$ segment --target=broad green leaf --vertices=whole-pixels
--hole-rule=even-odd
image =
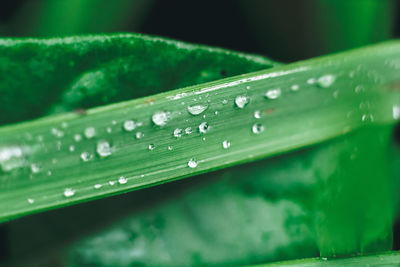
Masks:
[[[399,266],[400,262],[400,254],[397,250],[393,252],[390,252],[378,254],[373,254],[364,256],[360,256],[347,258],[334,259],[318,258],[314,258],[304,259],[282,262],[266,264],[258,265],[253,265],[253,267],[289,267],[318,267],[341,266],[361,267],[368,266],[373,267],[380,266],[391,267],[395,267]]]

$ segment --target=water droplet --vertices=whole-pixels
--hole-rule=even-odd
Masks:
[[[187,127],[185,130],[185,133],[189,135],[192,133],[192,128],[191,127]]]
[[[206,141],[206,137],[203,137],[202,140],[205,141]]]
[[[254,112],[254,118],[259,119],[261,118],[261,111],[257,110]]]
[[[106,129],[107,133],[112,133],[112,128],[111,127],[107,127]]]
[[[51,176],[52,175],[52,171],[50,170],[48,170],[47,173],[48,176]]]
[[[62,146],[62,142],[61,141],[57,141],[57,150],[60,151]]]
[[[94,156],[90,153],[85,151],[86,152],[82,152],[80,155],[80,159],[81,157],[82,161],[86,162],[92,159],[93,157]]]
[[[75,150],[75,146],[74,145],[70,145],[69,147],[69,151],[72,152],[76,151]]]
[[[338,98],[339,92],[337,89],[336,91],[334,91],[332,95],[334,97],[332,98],[336,98],[334,99]]]
[[[173,133],[174,137],[178,138],[182,137],[183,133],[183,130],[179,128],[178,128],[176,129],[175,129]]]
[[[123,176],[120,176],[118,180],[118,183],[121,184],[126,184],[127,183],[127,179]]]
[[[215,115],[218,115],[219,113],[219,111],[215,111]]]
[[[252,132],[256,134],[259,134],[263,132],[264,130],[264,126],[261,124],[259,123],[257,123],[253,125],[252,128]]]
[[[198,104],[199,105],[195,105],[189,106],[187,108],[188,112],[192,115],[198,115],[204,112],[208,107],[208,105],[204,105]]]
[[[106,157],[111,155],[112,154],[112,150],[109,142],[105,141],[100,141],[97,143],[97,147],[96,150],[99,156],[102,157]]]
[[[77,142],[81,141],[82,140],[82,136],[79,134],[75,134],[74,136],[74,140]]]
[[[141,139],[144,135],[142,132],[138,132],[135,134],[136,138],[137,139]]]
[[[364,86],[360,85],[357,85],[354,90],[356,94],[357,93],[358,94],[364,91],[365,91],[365,90]]]
[[[299,85],[295,84],[296,85],[292,85],[291,88],[292,91],[298,91],[299,89]]]
[[[76,191],[70,188],[66,188],[64,191],[64,196],[66,197],[70,197],[74,196],[75,192]]]
[[[112,125],[116,125],[117,123],[117,121],[116,120],[112,120]]]
[[[400,119],[400,106],[393,106],[392,113],[393,115],[393,119],[397,120]]]
[[[361,120],[364,122],[370,122],[374,121],[374,118],[372,114],[363,114]]]
[[[149,144],[148,146],[148,150],[153,151],[155,149],[155,145],[153,144]]]
[[[229,102],[225,99],[223,101],[222,99],[222,104],[225,105]]]
[[[57,163],[57,159],[55,158],[52,159],[52,164],[56,164]]]
[[[109,185],[112,186],[115,184],[115,181],[109,181]]]
[[[244,95],[240,95],[235,98],[235,103],[238,108],[244,108],[249,102],[250,101],[248,96]]]
[[[211,127],[209,125],[207,122],[204,122],[200,124],[198,128],[200,133],[205,133],[209,131]]]
[[[41,170],[40,169],[39,165],[33,163],[33,164],[30,165],[31,172],[33,173],[37,173]]]
[[[281,90],[278,88],[274,89],[272,89],[267,91],[264,96],[265,96],[265,98],[273,100],[274,99],[275,99],[279,98],[281,94]]]
[[[95,184],[93,187],[96,189],[100,189],[102,186],[102,184]]]
[[[21,167],[25,164],[25,161],[23,157],[23,153],[21,148],[16,146],[12,146],[14,147],[6,147],[0,148],[0,165],[4,172],[5,171],[10,171],[13,169]]]
[[[335,76],[330,74],[326,74],[328,75],[324,75],[319,78],[318,77],[318,82],[317,82],[319,87],[326,88],[330,87],[335,81]]]
[[[222,143],[224,149],[228,149],[231,145],[232,144],[228,141],[226,140],[225,139]]]
[[[62,128],[67,128],[68,127],[68,123],[66,122],[62,122],[61,125]]]
[[[314,78],[309,78],[307,81],[307,83],[311,85],[316,83],[316,79]]]
[[[169,145],[171,146],[168,146],[168,150],[171,151],[173,150],[173,146]]]
[[[188,166],[191,168],[196,168],[198,164],[196,160],[192,158],[192,160],[191,158],[188,162]]]
[[[133,131],[137,126],[137,124],[132,120],[126,120],[125,122],[124,120],[123,127],[125,131]]]
[[[325,261],[329,260],[325,257],[320,258]]]
[[[33,204],[34,203],[34,199],[30,198],[27,199],[27,200],[29,204]]]
[[[166,125],[168,120],[169,120],[170,115],[169,112],[161,111],[160,111],[153,114],[152,119],[153,123],[158,126],[164,126]]]
[[[92,138],[96,135],[96,131],[94,127],[88,127],[84,130],[84,134],[87,139],[91,139]]]
[[[205,119],[206,119],[206,115],[205,113],[202,117]]]
[[[59,138],[62,138],[64,136],[64,132],[56,128],[52,128],[51,131],[52,134]]]
[[[249,90],[252,88],[250,86],[246,86],[246,89]]]

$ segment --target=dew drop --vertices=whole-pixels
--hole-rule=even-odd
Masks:
[[[29,204],[33,204],[35,202],[34,199],[30,198],[27,199],[27,200]]]
[[[318,79],[317,83],[319,87],[326,88],[330,87],[335,81],[335,76],[331,74],[327,74],[318,78]]]
[[[100,189],[102,186],[102,184],[95,184],[93,187],[96,189]]]
[[[196,168],[198,164],[196,160],[192,158],[192,160],[191,158],[188,162],[188,166],[191,168]]]
[[[155,145],[153,144],[149,144],[148,146],[148,150],[153,151],[155,149]]]
[[[248,101],[250,101],[248,96],[244,95],[240,95],[235,98],[235,103],[237,107],[242,109],[243,108],[250,102]]]
[[[198,104],[199,105],[195,105],[189,106],[187,108],[188,112],[192,115],[198,115],[204,112],[208,107],[208,105],[204,105]]]
[[[127,179],[123,176],[120,176],[118,180],[118,183],[121,184],[126,184],[127,183]]]
[[[224,149],[228,149],[231,145],[231,143],[229,141],[225,140],[222,142],[222,145]]]
[[[135,134],[136,138],[137,139],[141,139],[144,135],[142,132],[138,132]]]
[[[99,156],[102,157],[106,157],[111,155],[112,154],[112,150],[109,142],[105,141],[100,141],[97,143],[97,147],[96,150]]]
[[[92,159],[93,157],[94,156],[90,153],[85,151],[86,152],[82,152],[80,155],[80,159],[81,157],[82,161],[86,162]]]
[[[152,117],[152,120],[155,125],[160,126],[164,126],[166,125],[168,120],[169,120],[169,112],[161,111],[157,111],[159,112],[154,113]]]
[[[254,112],[254,118],[259,119],[261,118],[261,111],[257,110]]]
[[[252,128],[252,132],[255,134],[259,134],[263,132],[264,130],[264,126],[262,124],[258,123],[257,123],[253,125]]]
[[[176,129],[175,129],[173,133],[174,137],[178,138],[182,137],[183,133],[183,130],[179,128],[178,128]]]
[[[299,89],[299,85],[295,84],[291,86],[291,90],[294,91],[298,91]]]
[[[30,165],[31,173],[37,173],[41,170],[40,169],[39,165],[36,164],[32,164]]]
[[[87,139],[91,139],[92,138],[96,135],[96,131],[94,127],[88,127],[84,130],[84,134]]]
[[[204,122],[200,124],[198,128],[200,133],[205,133],[209,131],[211,127],[207,122]]]
[[[64,196],[66,197],[70,197],[74,196],[75,192],[76,191],[70,188],[66,188],[64,191]]]
[[[173,150],[173,146],[169,145],[171,146],[168,146],[168,150],[171,151]]]
[[[277,88],[276,89],[272,89],[267,91],[264,96],[265,96],[265,98],[273,100],[274,99],[276,99],[280,97],[281,93],[281,89]]]
[[[192,133],[192,128],[191,127],[187,127],[185,130],[185,133],[189,135]]]
[[[74,140],[77,142],[81,141],[82,140],[82,136],[79,134],[75,134],[74,136]]]
[[[126,120],[125,122],[124,120],[123,126],[124,130],[130,132],[128,131],[133,131],[137,126],[137,124],[132,120]]]

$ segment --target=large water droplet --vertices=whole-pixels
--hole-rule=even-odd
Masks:
[[[133,131],[137,126],[137,124],[132,120],[126,120],[125,122],[124,120],[123,127],[125,131]]]
[[[75,194],[75,190],[74,190],[70,188],[66,188],[64,191],[64,196],[67,197],[71,197]]]
[[[248,104],[250,100],[248,96],[244,95],[240,95],[235,98],[235,103],[238,108],[243,108]]]
[[[6,147],[0,148],[0,165],[4,172],[5,171],[10,171],[13,169],[21,167],[25,164],[25,161],[23,157],[23,153],[21,148],[17,146],[13,146],[11,147]]]
[[[199,132],[201,133],[205,133],[209,131],[211,127],[207,122],[204,122],[200,124],[198,128],[199,128]]]
[[[231,145],[232,144],[228,141],[226,140],[225,139],[222,143],[224,149],[228,149]]]
[[[188,166],[191,168],[196,168],[198,164],[196,160],[192,158],[192,160],[191,158],[188,162]]]
[[[160,126],[164,126],[166,125],[168,120],[169,120],[170,115],[169,112],[161,111],[157,111],[159,112],[154,113],[152,117],[152,120],[155,125]]]
[[[84,134],[87,139],[91,139],[92,138],[96,135],[96,131],[94,127],[88,127],[84,130]]]
[[[120,176],[118,180],[118,183],[121,184],[126,184],[128,180],[123,176]]]
[[[176,129],[175,129],[173,133],[174,137],[178,138],[182,137],[183,133],[183,130],[179,128],[178,128]]]
[[[318,79],[317,83],[319,87],[326,88],[330,87],[335,81],[335,76],[331,74],[327,74],[318,78]]]
[[[252,128],[252,132],[256,134],[259,134],[263,132],[264,130],[264,126],[261,124],[259,123],[257,123],[253,125]]]
[[[106,157],[111,155],[112,154],[112,150],[109,142],[105,141],[100,141],[97,143],[97,147],[96,150],[99,156],[102,157]]]
[[[188,112],[192,115],[198,115],[205,111],[208,107],[208,105],[204,105],[198,104],[199,105],[195,105],[189,106],[187,108]]]
[[[82,161],[86,162],[92,159],[93,157],[94,156],[90,153],[85,151],[86,152],[82,152],[80,155],[80,159],[81,157]]]
[[[274,99],[275,99],[279,98],[281,94],[281,89],[279,88],[275,88],[277,89],[272,89],[267,91],[264,96],[265,96],[265,98],[273,100]]]

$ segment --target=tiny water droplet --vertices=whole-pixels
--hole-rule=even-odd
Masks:
[[[148,150],[153,151],[155,149],[155,145],[153,144],[149,144],[148,146]]]
[[[250,86],[246,86],[246,89],[249,90],[252,88]]]
[[[52,164],[56,164],[57,163],[57,159],[55,158],[52,159]]]
[[[48,170],[47,173],[48,176],[51,176],[52,175],[52,171],[50,170]]]
[[[205,119],[206,119],[206,115],[205,113],[202,117]]]
[[[400,106],[393,106],[392,110],[393,118],[393,119],[397,120],[400,119]]]
[[[198,164],[196,160],[192,158],[192,160],[191,158],[188,162],[188,166],[191,168],[196,168]]]
[[[215,111],[215,115],[218,115],[219,113],[219,111]]]
[[[228,149],[231,145],[232,144],[228,141],[226,140],[225,139],[222,143],[224,149]]]
[[[358,94],[364,91],[365,91],[365,90],[364,86],[360,85],[357,85],[354,90],[356,94],[357,93]]]
[[[121,184],[126,184],[127,183],[127,179],[123,176],[120,176],[118,180],[118,183]]]
[[[183,133],[183,130],[179,128],[178,128],[176,129],[175,129],[173,133],[174,137],[178,138],[182,137]]]
[[[117,121],[116,120],[112,120],[111,124],[112,122],[112,125],[116,125],[117,123]]]
[[[169,120],[170,115],[169,112],[161,111],[157,111],[159,112],[154,113],[152,117],[152,120],[155,125],[160,126],[164,126],[166,125],[168,120]]]
[[[39,165],[33,163],[33,164],[30,165],[31,171],[33,173],[37,173],[41,170],[40,169]]]
[[[30,198],[27,199],[27,200],[29,204],[33,204],[34,203],[34,199]]]
[[[204,122],[200,124],[198,128],[200,133],[205,133],[209,131],[211,127],[207,122]]]
[[[171,151],[173,150],[173,146],[171,144],[169,147],[168,145],[168,150]]]
[[[96,189],[100,189],[102,186],[102,184],[95,184],[93,187]]]
[[[187,127],[185,130],[185,133],[189,135],[192,133],[192,128],[191,127]]]
[[[336,98],[334,99],[338,98],[339,92],[337,89],[336,91],[334,91],[332,95],[334,97],[332,98]]]
[[[76,151],[75,150],[75,146],[74,145],[70,145],[69,147],[69,151],[72,152]]]
[[[136,138],[137,139],[141,139],[144,135],[142,132],[138,132],[135,134]]]
[[[335,76],[331,74],[327,74],[320,77],[319,77],[317,82],[319,87],[326,88],[330,87],[335,81]]]
[[[316,83],[316,79],[314,78],[309,78],[307,81],[307,83],[311,85]]]
[[[374,121],[374,118],[372,114],[363,114],[361,120],[364,122],[370,122]]]
[[[115,183],[115,181],[110,181],[108,182],[110,186],[113,186]]]
[[[112,128],[111,127],[107,127],[106,130],[107,133],[112,133]]]
[[[255,134],[259,134],[263,132],[264,130],[264,126],[262,124],[258,123],[257,123],[253,125],[252,128],[252,132]]]
[[[59,138],[62,138],[64,136],[64,132],[56,128],[52,128],[51,131],[52,134]]]
[[[77,142],[81,141],[82,140],[82,136],[79,134],[75,134],[74,136],[74,140]]]
[[[324,261],[325,261],[329,260],[325,257],[320,258]]]
[[[222,99],[222,104],[225,105],[229,102],[225,99],[223,101]]]
[[[124,120],[123,126],[124,130],[130,132],[128,131],[133,131],[137,126],[137,124],[132,120],[126,120],[125,122]]]
[[[93,157],[94,156],[90,153],[85,151],[86,152],[82,152],[80,155],[80,159],[81,157],[82,161],[86,162],[92,159]]]
[[[273,100],[274,99],[276,99],[280,97],[281,95],[281,89],[277,88],[276,89],[272,89],[267,91],[264,96],[265,96],[265,98]]]
[[[84,130],[84,134],[87,139],[91,139],[92,138],[96,135],[96,131],[94,127],[88,127]]]
[[[299,89],[299,85],[295,84],[291,86],[291,91],[298,91]]]
[[[208,107],[208,105],[204,105],[198,104],[199,105],[195,105],[189,106],[187,108],[188,112],[192,115],[198,115],[204,112]]]
[[[250,100],[248,96],[244,95],[240,95],[235,98],[235,103],[237,107],[242,109],[243,108],[248,104]]]
[[[66,122],[62,122],[61,125],[62,128],[67,128],[68,127],[68,123]]]
[[[66,197],[70,197],[74,196],[75,192],[76,191],[71,188],[66,188],[64,191],[64,196]]]
[[[106,157],[111,155],[112,154],[112,150],[109,142],[105,141],[100,141],[97,143],[97,147],[96,150],[99,156],[102,157]]]
[[[254,118],[259,119],[261,118],[261,111],[257,110],[254,112]]]

